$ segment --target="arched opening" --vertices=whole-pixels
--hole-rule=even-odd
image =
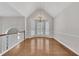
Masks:
[[[9,35],[6,36],[6,49],[10,48],[11,47],[18,42],[20,38],[19,34],[19,30],[16,28],[11,28],[5,33]]]
[[[8,30],[7,33],[8,34],[18,33],[19,31],[19,30],[15,28],[12,28]]]
[[[23,41],[24,39],[24,32],[26,31],[20,31],[16,28],[10,28],[6,31],[5,36],[2,36],[2,40],[3,38],[2,43],[2,52],[12,48],[15,46],[17,45],[15,44],[18,44]],[[20,45],[18,45],[18,46],[19,46]]]
[[[42,21],[38,20],[33,20],[35,21],[31,21],[31,35],[39,35],[37,36],[42,35],[49,35],[49,22],[45,20],[40,20]]]
[[[41,9],[36,9],[38,10],[34,10],[36,11],[32,13],[27,19],[27,35],[32,36],[49,36],[53,35],[54,30],[53,32],[54,29],[53,24],[54,24],[53,21],[54,23],[53,19],[45,10]]]

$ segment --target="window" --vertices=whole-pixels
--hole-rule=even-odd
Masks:
[[[30,23],[32,23],[31,26],[31,35],[48,35],[49,31],[49,25],[47,21],[45,20],[39,21],[41,20],[35,20]]]

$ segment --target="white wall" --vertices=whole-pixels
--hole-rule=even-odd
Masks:
[[[6,16],[2,18],[2,23],[3,27],[2,25],[2,31],[3,33],[7,32],[10,28],[16,28],[20,30],[21,31],[25,30],[25,20],[23,16],[10,16],[6,17]]]
[[[8,30],[10,30],[11,28],[15,28],[18,29],[19,31],[24,31],[25,30],[25,17],[24,16],[1,16],[1,19],[0,20],[2,20],[0,24],[2,24],[2,25],[0,25],[0,29],[2,29],[0,31],[2,35],[2,33],[6,33]],[[8,42],[9,48],[13,45],[18,42],[18,39],[17,38],[18,35],[16,34],[16,35],[8,35],[8,40],[10,41]],[[0,37],[0,48],[2,48],[2,51],[5,51],[6,48],[6,43],[7,41],[6,40],[7,40],[7,36],[2,36],[2,37]],[[23,33],[21,34],[20,38],[21,37],[20,40],[25,39],[23,38],[24,36]],[[2,31],[1,31],[2,30]]]
[[[26,36],[29,37],[29,36],[33,36],[32,33],[31,35],[31,31],[34,31],[32,27],[33,27],[35,26],[33,22],[38,18],[38,14],[39,16],[41,11],[41,15],[43,15],[44,16],[46,21],[49,25],[48,26],[50,27],[46,27],[49,29],[47,31],[49,32],[43,36],[51,36],[49,37],[53,36],[54,30],[54,21],[53,17],[48,14],[45,10],[41,9],[38,9],[34,11],[33,14],[32,14],[27,18],[26,19]],[[35,36],[39,36],[37,35],[33,35]],[[32,26],[32,25],[33,25],[34,26]]]
[[[21,30],[24,30],[24,19],[22,16],[19,12],[10,6],[10,5],[8,5],[6,2],[0,2],[0,34],[5,33],[10,27],[15,27]],[[4,39],[5,37],[2,37],[0,36],[0,50],[2,49],[3,46],[2,45],[3,45],[2,42],[5,44],[5,40],[2,41],[2,39]],[[19,20],[19,23],[18,20]],[[20,26],[22,26],[20,27]],[[21,16],[21,17],[20,16]],[[3,42],[4,41],[4,42]],[[0,51],[1,52],[1,51]]]
[[[2,32],[2,21],[0,17],[0,35]],[[2,44],[1,43],[2,41],[0,37],[0,52],[1,50]]]
[[[55,34],[55,36],[57,39],[58,40],[65,44],[65,45],[73,50],[79,54],[79,45],[78,47],[79,43],[79,3],[72,3],[69,7],[65,8],[66,9],[62,11],[55,19],[55,21],[54,25],[56,26],[54,26],[55,30],[54,28]]]

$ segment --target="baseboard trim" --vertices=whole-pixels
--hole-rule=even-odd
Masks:
[[[31,36],[27,38],[39,37],[44,37],[53,38],[66,48],[76,55],[78,56],[79,54],[79,53],[78,53],[74,50],[62,42],[63,41],[57,40],[60,39],[54,36],[51,36],[45,35],[43,36]]]
[[[43,37],[52,38],[56,40],[58,42],[65,48],[73,53],[77,56],[79,55],[79,53],[78,53],[74,50],[62,42],[63,41],[57,40],[60,39],[54,36],[31,36],[27,38],[29,38],[39,37]]]
[[[60,39],[55,36],[51,36],[45,35],[44,36],[40,36],[41,37],[46,37],[53,38],[60,43],[66,47],[77,55],[79,56],[79,53],[78,53],[67,45],[62,42],[63,41],[57,40]],[[22,40],[20,41],[15,44],[10,48],[7,50],[6,50],[0,54],[0,56],[1,56],[13,48],[20,43],[24,41],[25,40]],[[37,37],[39,36],[29,36],[31,37],[27,37],[26,40],[28,38]]]
[[[53,36],[45,35],[34,35],[32,36],[28,37],[30,36],[26,37],[26,38],[38,37],[46,37],[53,38]]]
[[[78,56],[79,56],[79,53],[74,50],[67,45],[62,42],[63,41],[57,40],[60,39],[54,36],[53,38],[60,43],[65,47],[72,51],[74,53]]]
[[[0,56],[1,56],[10,50],[16,46],[20,43],[24,41],[24,39],[20,41],[15,44],[10,48],[1,53]]]
[[[56,38],[56,40],[57,40],[60,42],[65,46],[78,55],[79,55],[79,53],[75,50],[67,45],[61,41],[60,41],[61,39],[57,37],[58,35],[64,35],[64,36],[73,37],[74,39],[79,39],[79,36],[77,35],[66,33],[65,32],[55,32],[55,34],[54,34],[54,38]],[[59,39],[59,40],[58,39]]]

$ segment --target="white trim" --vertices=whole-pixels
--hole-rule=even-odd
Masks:
[[[24,41],[24,39],[22,39],[22,40],[18,42],[11,47],[0,54],[0,56],[1,56],[10,50],[16,46],[20,43]]]
[[[76,54],[79,55],[79,53],[77,52],[73,49],[58,39],[61,39],[57,37],[56,38],[56,34],[61,35],[59,34],[68,36],[72,37],[79,38],[79,36],[71,34],[59,32],[57,34],[56,32],[54,36],[55,40],[56,40],[66,47],[72,51]]]
[[[72,51],[76,54],[79,55],[79,53],[74,50],[67,45],[62,42],[63,41],[57,40],[60,38],[54,37],[56,41],[60,42],[60,43]]]
[[[25,40],[22,40],[18,42],[11,47],[7,50],[6,50],[0,54],[0,56],[1,56],[10,50],[16,46],[20,43],[24,41]],[[38,36],[39,35],[35,35],[33,36],[28,37],[26,38],[38,37],[46,37],[53,38],[53,37],[48,35],[44,35]]]
[[[33,36],[29,36],[26,38],[38,37],[46,37],[53,38],[53,36],[45,35],[31,35]]]
[[[37,35],[33,35],[35,36],[31,36],[27,38],[38,37],[44,37],[55,38],[55,40],[59,42],[66,47],[72,51],[76,54],[79,55],[79,53],[74,50],[64,43],[61,41],[57,39],[60,39],[55,36],[43,35],[39,36]]]
[[[69,49],[78,55],[79,55],[79,53],[74,50],[64,43],[61,41],[57,39],[60,39],[55,36],[43,35],[41,36],[31,36],[26,38],[37,37],[44,37],[55,38],[55,40],[56,40]],[[22,40],[18,42],[17,43],[7,50],[6,50],[0,54],[0,56],[1,56],[10,50],[23,41],[25,40]]]

